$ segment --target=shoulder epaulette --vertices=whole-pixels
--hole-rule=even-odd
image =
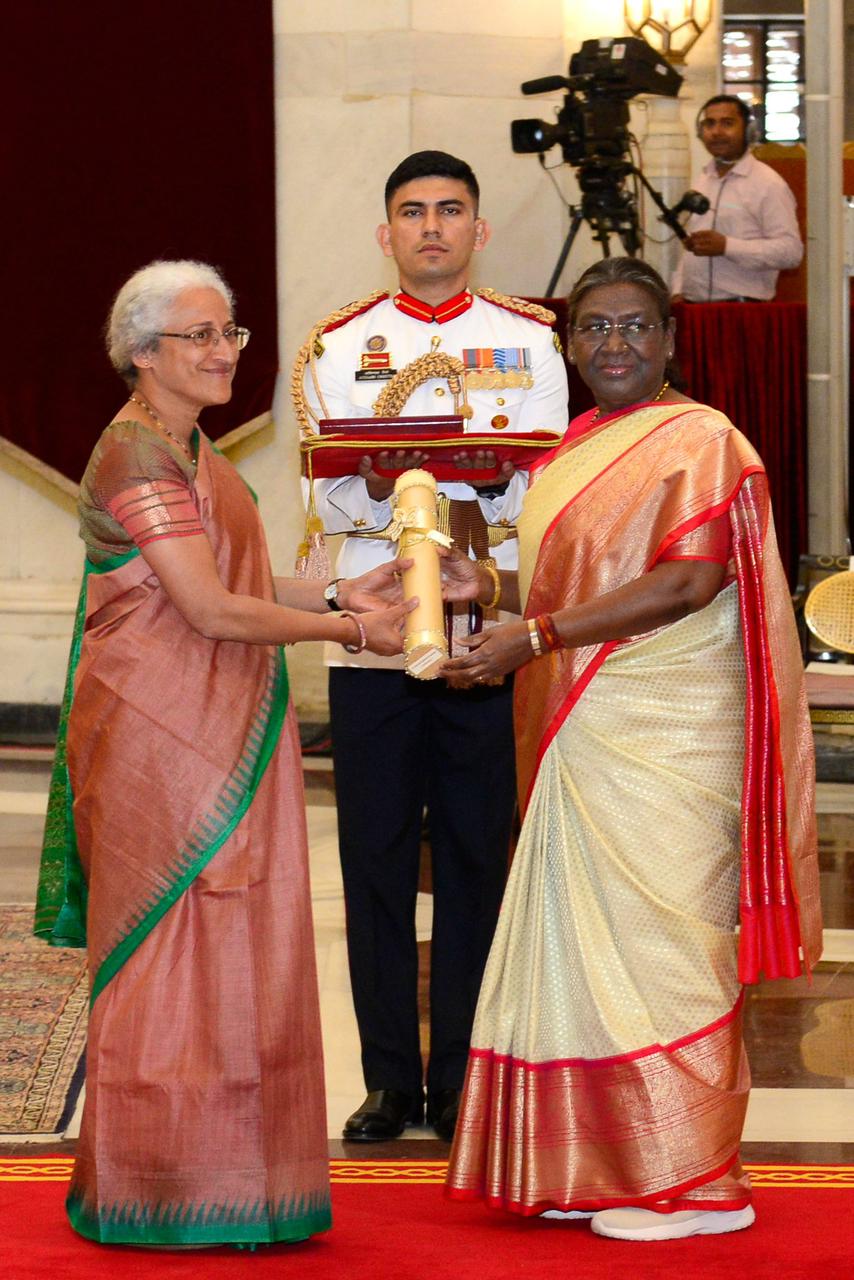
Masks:
[[[477,296],[503,309],[550,327],[554,324],[556,318],[555,313],[540,305],[514,296],[501,294],[489,288],[484,288],[476,290]]]
[[[369,310],[390,296],[387,291],[377,290],[364,299],[352,302],[328,315],[325,319],[316,326],[314,331],[320,334],[329,333]]]
[[[352,302],[332,312],[313,327],[297,355],[291,375],[291,395],[297,417],[303,432],[313,433],[313,423],[317,423],[317,418],[307,401],[304,391],[305,368],[311,368],[319,398],[323,403],[313,366],[315,361],[321,357],[324,351],[322,337],[368,311],[389,296],[387,291],[377,290],[363,299]]]

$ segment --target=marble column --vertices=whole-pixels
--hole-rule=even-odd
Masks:
[[[847,422],[848,280],[843,270],[843,209],[841,152],[843,139],[844,33],[842,0],[824,0],[806,7],[806,65],[808,313],[808,448],[809,550],[819,554],[842,554],[848,547],[847,510],[848,441]]]

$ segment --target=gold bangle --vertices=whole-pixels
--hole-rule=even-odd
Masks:
[[[489,610],[496,609],[500,602],[502,594],[502,586],[498,570],[493,560],[489,559],[480,559],[475,562],[489,573],[493,583],[493,595],[490,601],[482,606],[483,610]]]
[[[537,627],[537,623],[535,618],[527,619],[527,625],[532,649],[535,657],[542,656],[543,651],[540,636]]]

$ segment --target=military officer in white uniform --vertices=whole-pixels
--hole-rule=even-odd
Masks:
[[[428,809],[433,883],[430,1051],[426,1077],[428,1122],[448,1141],[453,1135],[476,998],[503,891],[515,801],[511,686],[456,690],[441,680],[419,682],[403,674],[401,660],[329,654],[331,722],[350,967],[368,1097],[344,1126],[344,1137],[358,1142],[390,1139],[423,1118],[424,1094],[417,1002],[417,949],[414,924],[423,812]],[[398,266],[401,288],[392,298],[383,292],[336,312],[313,331],[295,371],[297,411],[305,430],[325,418],[367,417],[388,380],[419,357],[435,351],[458,357],[466,367],[467,432],[489,434],[564,431],[568,419],[566,373],[549,312],[518,299],[468,290],[469,259],[489,240],[489,225],[478,215],[479,184],[468,165],[440,151],[412,154],[395,169],[385,186],[387,220],[377,230],[379,246]],[[314,481],[315,503],[326,532],[347,534],[335,571],[336,579],[352,576],[395,555],[395,544],[380,535],[391,519],[392,480],[374,470],[417,466],[426,456],[415,448],[362,456],[355,475]],[[451,506],[451,532],[477,556],[509,569],[518,563],[512,527],[521,505],[528,477],[505,461],[490,480],[466,482],[470,470],[497,469],[491,451],[459,451],[459,481],[439,483]],[[447,382],[433,378],[416,388],[402,411],[408,416],[448,415],[455,412]],[[326,597],[336,607],[334,579]]]

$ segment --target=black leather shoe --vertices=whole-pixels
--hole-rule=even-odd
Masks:
[[[376,1142],[397,1138],[408,1124],[421,1124],[423,1117],[423,1096],[414,1096],[391,1088],[369,1092],[359,1109],[348,1118],[343,1129],[343,1137],[348,1141]]]
[[[461,1089],[446,1089],[428,1097],[427,1108],[427,1123],[432,1125],[439,1138],[449,1143],[453,1140],[461,1096]]]

